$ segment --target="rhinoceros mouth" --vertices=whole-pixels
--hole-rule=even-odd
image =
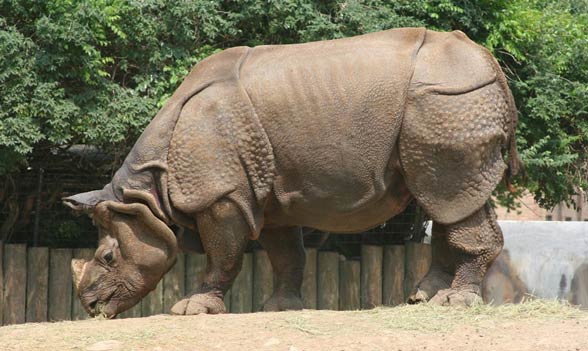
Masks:
[[[107,302],[101,302],[96,300],[90,304],[89,305],[89,315],[92,317],[100,317],[108,319],[112,319],[116,317],[118,315],[115,313],[110,313],[110,314],[107,312],[109,303]]]
[[[100,316],[109,319],[116,317],[117,313],[108,313],[113,306],[109,306],[112,304],[112,298],[116,291],[112,291],[106,299],[102,300],[96,297],[90,299],[86,299],[82,298],[82,303],[88,313],[91,317],[96,317]]]

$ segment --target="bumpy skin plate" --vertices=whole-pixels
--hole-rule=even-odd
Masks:
[[[427,37],[418,55],[400,135],[400,156],[407,184],[411,192],[432,218],[441,223],[455,223],[482,207],[503,177],[506,166],[501,152],[506,148],[512,116],[507,94],[498,78],[502,73],[498,71],[492,57],[460,33],[441,33],[427,32]]]
[[[185,213],[195,213],[203,210],[225,195],[238,204],[254,233],[259,233],[263,214],[257,200],[264,199],[269,189],[273,175],[273,152],[261,127],[255,124],[255,117],[246,97],[236,80],[231,80],[216,84],[206,89],[186,103],[176,126],[170,146],[169,156],[169,182],[170,196],[175,206]]]

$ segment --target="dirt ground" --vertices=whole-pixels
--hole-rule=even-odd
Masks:
[[[183,317],[163,315],[145,318],[114,320],[97,319],[84,321],[15,325],[0,328],[0,350],[7,350],[260,350],[300,351],[305,350],[447,350],[519,350],[588,350],[588,312],[546,301],[533,301],[526,304],[496,307],[483,306],[467,309],[440,308],[423,305],[348,312],[306,310],[297,312],[209,315]]]

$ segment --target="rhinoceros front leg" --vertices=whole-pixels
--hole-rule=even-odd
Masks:
[[[499,254],[503,246],[503,238],[502,233],[496,221],[496,216],[491,206],[487,204],[467,218],[457,223],[446,226],[447,234],[447,244],[455,262],[455,275],[449,288],[440,290],[431,298],[430,303],[451,306],[470,306],[481,302],[481,286],[485,273],[494,260]]]
[[[250,229],[240,210],[231,200],[219,200],[210,207],[197,215],[198,228],[203,246],[207,256],[206,278],[198,289],[186,296],[174,305],[171,310],[172,314],[191,315],[203,313],[216,314],[225,312],[225,306],[223,300],[224,295],[230,287],[241,269],[243,254],[249,237]]]
[[[275,278],[275,282],[273,295],[263,304],[263,311],[301,310],[303,307],[301,296],[301,288],[306,257],[303,242],[302,233],[299,227],[286,227],[288,228],[268,229],[264,229],[261,234],[258,240],[262,246],[267,252],[271,262]]]

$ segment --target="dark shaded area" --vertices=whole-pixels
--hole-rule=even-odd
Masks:
[[[31,245],[54,247],[94,247],[97,242],[97,230],[87,216],[74,216],[71,210],[62,204],[61,198],[72,194],[100,188],[109,182],[118,161],[114,158],[91,147],[81,146],[73,146],[65,153],[48,151],[41,162],[36,162],[17,176],[8,176],[0,188],[0,240],[9,243],[24,243]]]
[[[499,305],[507,303],[521,303],[529,291],[519,275],[519,269],[513,265],[508,250],[504,249],[494,262],[487,272],[482,285],[482,295],[486,303],[490,303],[495,305]]]
[[[83,247],[95,247],[97,242],[97,231],[87,216],[74,216],[71,210],[61,203],[61,198],[73,194],[101,188],[109,182],[121,161],[118,154],[113,157],[92,147],[80,146],[73,146],[65,153],[57,153],[47,152],[43,161],[32,165],[18,176],[9,178],[0,189],[0,239],[7,243],[25,243],[29,245],[70,248]],[[422,241],[425,229],[425,215],[415,203],[411,202],[404,212],[385,223],[362,234],[329,234],[324,241],[324,233],[305,228],[305,246],[310,247],[319,247],[323,250],[337,251],[348,257],[359,257],[361,244],[386,245],[402,244],[407,240]],[[198,236],[193,233],[176,231],[181,241],[186,241],[187,251],[201,251]],[[250,250],[258,247],[258,243],[250,243]],[[35,231],[39,240],[35,243]]]
[[[577,268],[572,279],[569,299],[573,305],[578,305],[585,309],[588,309],[588,262],[585,262]]]
[[[425,232],[427,224],[427,219],[425,214],[413,199],[404,212],[403,212],[384,223],[363,233],[353,234],[330,234],[329,237],[320,249],[328,251],[336,251],[349,258],[359,258],[361,253],[361,245],[402,245],[407,241],[422,242],[425,236]],[[305,244],[307,239],[305,235]]]

